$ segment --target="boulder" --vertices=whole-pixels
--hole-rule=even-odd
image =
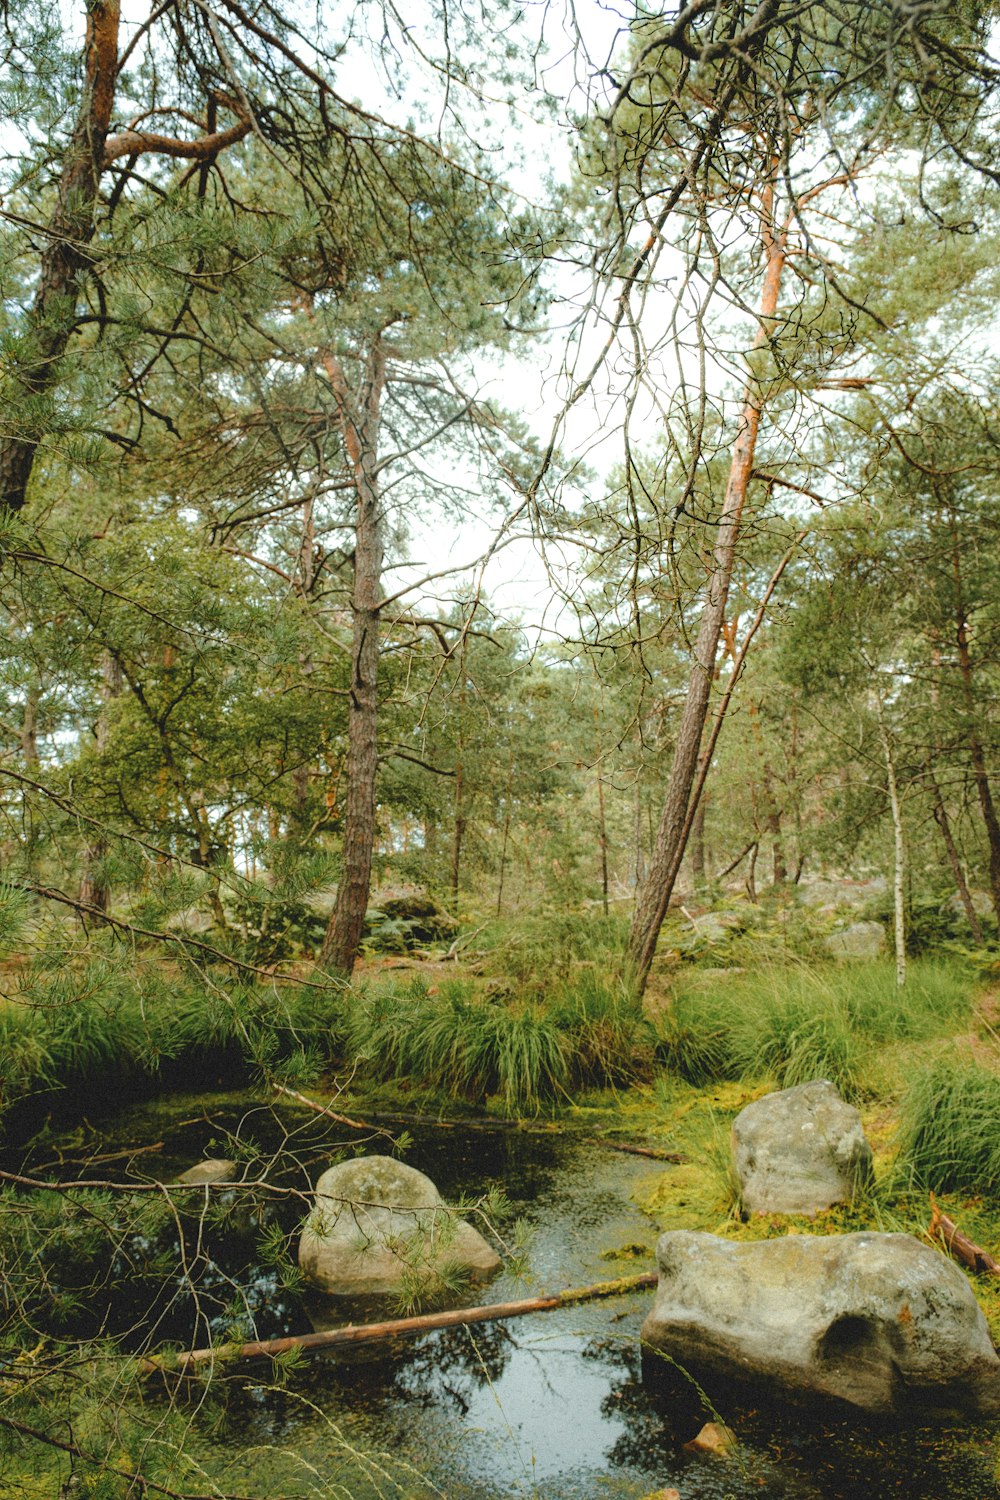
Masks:
[[[943,1415],[986,1414],[1000,1411],[1000,1364],[981,1311],[965,1275],[941,1254],[909,1235],[867,1232],[828,1237],[793,1235],[765,1242],[733,1242],[702,1232],[674,1231],[662,1235],[657,1248],[659,1280],[654,1306],[641,1329],[646,1350],[662,1353],[702,1380],[716,1376],[778,1387],[787,1396],[849,1404],[874,1415],[904,1415],[917,1412]]]
[[[732,1157],[744,1209],[749,1213],[816,1214],[838,1203],[849,1202],[872,1175],[872,1154],[857,1110],[844,1101],[833,1084],[823,1079],[766,1095],[745,1107],[733,1122],[731,1135]]]
[[[880,957],[886,949],[886,933],[881,923],[874,921],[858,921],[841,930],[828,934],[824,940],[825,946],[834,957],[843,960],[868,960]]]
[[[206,1159],[199,1162],[178,1176],[177,1183],[188,1185],[206,1185],[235,1182],[237,1176],[237,1164],[229,1159]]]
[[[415,1269],[432,1274],[458,1268],[475,1281],[486,1281],[500,1269],[501,1259],[474,1226],[451,1215],[433,1182],[420,1172],[387,1156],[365,1156],[328,1169],[317,1182],[315,1205],[302,1231],[298,1262],[308,1282],[328,1295],[355,1297],[398,1293],[405,1275]]]

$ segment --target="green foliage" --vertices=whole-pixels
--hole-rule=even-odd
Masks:
[[[971,1061],[944,1056],[914,1075],[905,1095],[899,1132],[899,1165],[916,1183],[935,1192],[962,1191],[1000,1199],[1000,1073]]]
[[[550,1003],[551,1018],[565,1035],[572,1079],[579,1086],[626,1085],[648,1077],[651,1071],[654,1033],[631,987],[622,980],[609,979],[595,966],[580,969],[554,988]]]
[[[347,1048],[375,1077],[404,1079],[441,1089],[449,1095],[479,1104],[495,1095],[506,1110],[535,1110],[561,1092],[568,1073],[564,1040],[553,1020],[534,1005],[509,1005],[498,999],[474,999],[469,985],[450,981],[433,993],[417,980],[404,990],[359,997],[351,1009],[347,1029]]]
[[[888,962],[811,969],[804,966],[772,966],[754,974],[717,975],[681,983],[665,1016],[658,1024],[657,1056],[687,1080],[698,1084],[714,1079],[771,1078],[782,1088],[823,1076],[836,1083],[846,1097],[858,1097],[871,1090],[878,1046],[899,1041],[918,1041],[946,1034],[970,1011],[972,986],[968,973],[954,965],[925,961],[914,963],[904,991],[897,990],[893,966]]]

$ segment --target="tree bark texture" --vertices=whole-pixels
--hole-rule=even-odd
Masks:
[[[95,230],[99,188],[115,94],[118,66],[119,0],[89,0],[84,48],[84,81],[76,122],[66,151],[40,266],[38,283],[14,377],[17,404],[43,396],[56,382],[59,364],[76,324],[77,301],[81,279],[89,263],[89,245]],[[18,512],[24,504],[38,443],[29,412],[23,428],[0,443],[0,506]]]
[[[339,360],[330,352],[322,357],[334,393],[340,427],[353,478],[355,494],[355,552],[352,609],[353,618],[345,808],[341,871],[335,904],[319,957],[323,967],[351,975],[362,937],[370,890],[374,846],[376,802],[379,642],[383,553],[381,502],[378,474],[378,447],[386,356],[381,332],[374,337],[368,351],[359,399],[354,401]]]
[[[883,752],[894,835],[894,939],[897,988],[903,988],[906,978],[905,922],[905,888],[906,848],[892,743],[887,726],[882,698],[876,689],[875,699],[877,720]]]
[[[988,774],[983,746],[976,724],[976,710],[972,660],[968,638],[968,627],[963,588],[958,533],[952,516],[952,563],[955,592],[955,614],[956,642],[966,722],[966,740],[988,841],[990,890],[996,919],[1000,930],[1000,827]]]
[[[982,947],[984,940],[982,926],[971,895],[940,788],[932,771],[928,770],[928,781],[933,799],[933,814],[942,836],[958,894],[975,942]]]
[[[667,791],[646,880],[637,897],[629,944],[629,963],[639,993],[644,992],[660,931],[684,853],[690,801],[708,709],[717,653],[740,534],[740,524],[750,482],[764,399],[761,386],[751,369],[744,391],[743,401],[692,664]],[[773,186],[766,187],[761,210],[762,239],[767,259],[760,306],[758,329],[752,346],[755,351],[767,344],[772,334],[785,258],[787,230],[776,231],[773,220]]]

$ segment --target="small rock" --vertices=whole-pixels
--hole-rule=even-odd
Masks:
[[[208,1185],[220,1183],[230,1183],[236,1180],[238,1171],[236,1162],[227,1159],[204,1159],[177,1177],[177,1183],[187,1185]]]
[[[720,1456],[727,1456],[737,1447],[737,1440],[732,1431],[722,1424],[710,1422],[704,1425],[694,1439],[683,1445],[685,1451],[714,1454]]]

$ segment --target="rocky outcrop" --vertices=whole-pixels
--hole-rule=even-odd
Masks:
[[[298,1260],[308,1282],[324,1293],[352,1298],[397,1293],[406,1275],[416,1271],[432,1277],[458,1268],[473,1281],[486,1281],[501,1268],[500,1258],[479,1232],[449,1211],[433,1182],[425,1175],[387,1156],[368,1156],[340,1164],[323,1173],[317,1184],[315,1205],[301,1235]]]
[[[732,1159],[744,1209],[750,1213],[815,1214],[841,1202],[849,1202],[871,1176],[872,1156],[857,1110],[845,1103],[831,1082],[820,1080],[770,1094],[747,1105],[732,1123]]]
[[[706,1233],[676,1231],[663,1234],[657,1246],[659,1281],[654,1307],[643,1325],[642,1338],[647,1350],[664,1354],[698,1377],[718,1376],[768,1384],[791,1396],[847,1403],[873,1414],[985,1414],[1000,1411],[1000,1364],[981,1311],[965,1275],[940,1254],[907,1234],[859,1233],[829,1237],[795,1235],[757,1243],[731,1242]]]
[[[843,961],[876,959],[886,951],[886,934],[882,924],[876,921],[858,921],[843,929],[829,934],[824,940],[825,946],[832,956]]]

